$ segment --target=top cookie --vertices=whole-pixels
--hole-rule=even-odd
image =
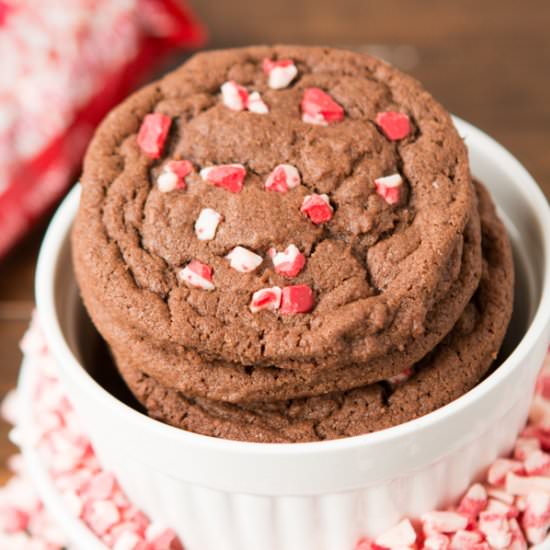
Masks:
[[[437,299],[475,201],[464,146],[445,110],[416,81],[373,57],[344,51],[298,47],[257,47],[199,54],[167,77],[132,96],[108,116],[97,132],[85,159],[82,200],[73,235],[75,266],[83,297],[100,296],[108,312],[158,342],[175,342],[197,351],[205,358],[263,365],[337,358],[345,363],[352,348],[355,361],[380,357],[410,338],[422,338],[427,316]]]

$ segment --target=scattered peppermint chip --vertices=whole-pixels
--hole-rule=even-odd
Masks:
[[[275,310],[279,309],[281,302],[282,291],[280,287],[273,287],[269,288],[264,288],[257,291],[252,295],[252,299],[249,307],[252,313],[255,313],[261,310],[267,309],[268,310]]]
[[[207,290],[214,290],[215,287],[212,281],[212,277],[213,271],[211,267],[197,260],[193,260],[177,274],[179,278],[190,286]]]
[[[403,139],[409,135],[411,130],[410,120],[407,114],[398,112],[389,111],[377,113],[376,123],[382,130],[388,139],[395,141]]]
[[[263,262],[263,258],[242,246],[237,246],[226,255],[226,259],[228,259],[232,268],[240,272],[245,273],[253,271]]]
[[[380,196],[384,198],[387,203],[391,205],[395,204],[399,202],[403,183],[403,179],[401,175],[396,173],[391,175],[375,179],[376,191]]]
[[[145,116],[138,133],[137,142],[142,151],[151,158],[156,159],[160,157],[167,136],[171,125],[171,118],[161,113],[152,113]]]
[[[261,97],[261,95],[256,90],[249,95],[246,105],[247,109],[252,112],[258,114],[267,114],[269,111],[269,109]]]
[[[344,116],[344,109],[328,94],[319,88],[307,88],[304,92],[303,98],[301,103],[302,115],[302,120],[307,123],[321,125],[325,125],[343,120]]]
[[[401,384],[406,381],[414,374],[414,370],[412,368],[408,367],[398,374],[388,378],[386,381],[392,385],[397,385]]]
[[[263,71],[268,77],[268,86],[273,89],[282,89],[287,87],[298,74],[298,70],[294,62],[290,59],[272,60],[267,58],[263,60]]]
[[[248,93],[245,88],[234,81],[227,81],[221,86],[222,100],[224,105],[230,109],[236,111],[242,111],[246,108],[248,100]]]
[[[308,285],[303,284],[284,287],[282,291],[280,311],[284,314],[289,314],[306,313],[312,310],[314,304],[313,291]]]
[[[408,519],[404,519],[397,525],[378,536],[375,541],[377,545],[386,548],[405,548],[410,547],[415,544],[417,537],[414,528]]]
[[[305,265],[306,261],[305,257],[294,244],[290,244],[283,252],[278,252],[274,249],[270,249],[269,254],[272,260],[276,272],[286,277],[292,278],[297,276],[301,272]]]
[[[219,213],[210,208],[205,208],[201,210],[194,227],[196,236],[200,240],[205,241],[214,239],[218,225],[223,219]]]
[[[265,183],[265,187],[267,190],[279,192],[283,193],[301,184],[301,178],[299,172],[293,165],[287,164],[279,164],[270,174]]]
[[[307,215],[314,224],[320,224],[328,221],[332,218],[333,210],[328,195],[324,194],[313,194],[305,197],[301,207],[301,212]]]
[[[220,187],[234,193],[238,193],[242,190],[243,184],[246,174],[246,170],[244,166],[240,164],[228,164],[226,165],[220,165],[203,168],[200,172],[201,178],[217,187]]]
[[[160,174],[157,179],[157,186],[161,192],[170,192],[176,189],[185,189],[186,187],[185,177],[191,173],[193,169],[192,163],[184,159],[179,161],[169,161],[164,167],[163,173]]]

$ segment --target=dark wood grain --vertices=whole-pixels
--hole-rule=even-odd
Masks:
[[[263,1],[235,0],[223,2],[212,0],[197,0],[195,8],[210,29],[210,47],[225,47],[259,43],[305,43],[347,47],[376,53],[417,77],[450,111],[472,122],[492,135],[514,153],[535,177],[548,196],[550,196],[550,156],[548,149],[550,122],[550,35],[547,29],[550,18],[550,3],[546,0],[532,0],[523,3],[516,0],[460,0],[453,2],[430,0],[294,0]],[[18,348],[18,342],[29,320],[33,305],[33,277],[37,253],[45,225],[41,225],[0,266],[0,394],[4,395],[15,383],[21,355]],[[7,441],[7,425],[0,426],[0,465],[14,449]],[[0,469],[0,483],[8,475],[5,469]]]

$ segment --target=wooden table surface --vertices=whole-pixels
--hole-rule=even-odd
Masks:
[[[375,53],[414,75],[452,112],[482,128],[511,150],[525,165],[550,197],[550,91],[550,35],[547,28],[550,17],[550,1],[532,0],[523,3],[516,0],[458,0],[451,2],[432,0],[292,0],[264,1],[235,0],[224,2],[213,0],[194,0],[195,8],[210,29],[210,47],[225,47],[259,43],[299,43],[341,46]],[[21,358],[18,343],[28,323],[33,307],[33,276],[38,249],[46,224],[46,220],[0,264],[0,397],[14,386]],[[2,465],[14,449],[7,441],[8,427],[2,422],[0,432],[0,484],[9,475]]]

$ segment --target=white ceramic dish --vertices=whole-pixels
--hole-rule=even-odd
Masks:
[[[420,419],[377,433],[334,441],[299,444],[258,444],[220,440],[175,429],[144,416],[114,398],[91,378],[79,361],[75,316],[78,301],[71,264],[68,235],[79,201],[79,188],[74,189],[55,215],[42,246],[36,277],[37,303],[48,343],[61,368],[61,375],[71,399],[85,424],[101,461],[114,471],[132,500],[154,518],[165,521],[176,529],[190,550],[351,550],[360,534],[374,535],[395,523],[403,515],[415,516],[454,500],[495,457],[509,450],[526,417],[535,379],[547,348],[550,324],[550,210],[542,192],[520,163],[492,139],[466,122],[454,120],[469,148],[472,173],[486,183],[496,200],[516,248],[520,285],[514,331],[525,334],[498,370],[478,386],[454,402]]]

